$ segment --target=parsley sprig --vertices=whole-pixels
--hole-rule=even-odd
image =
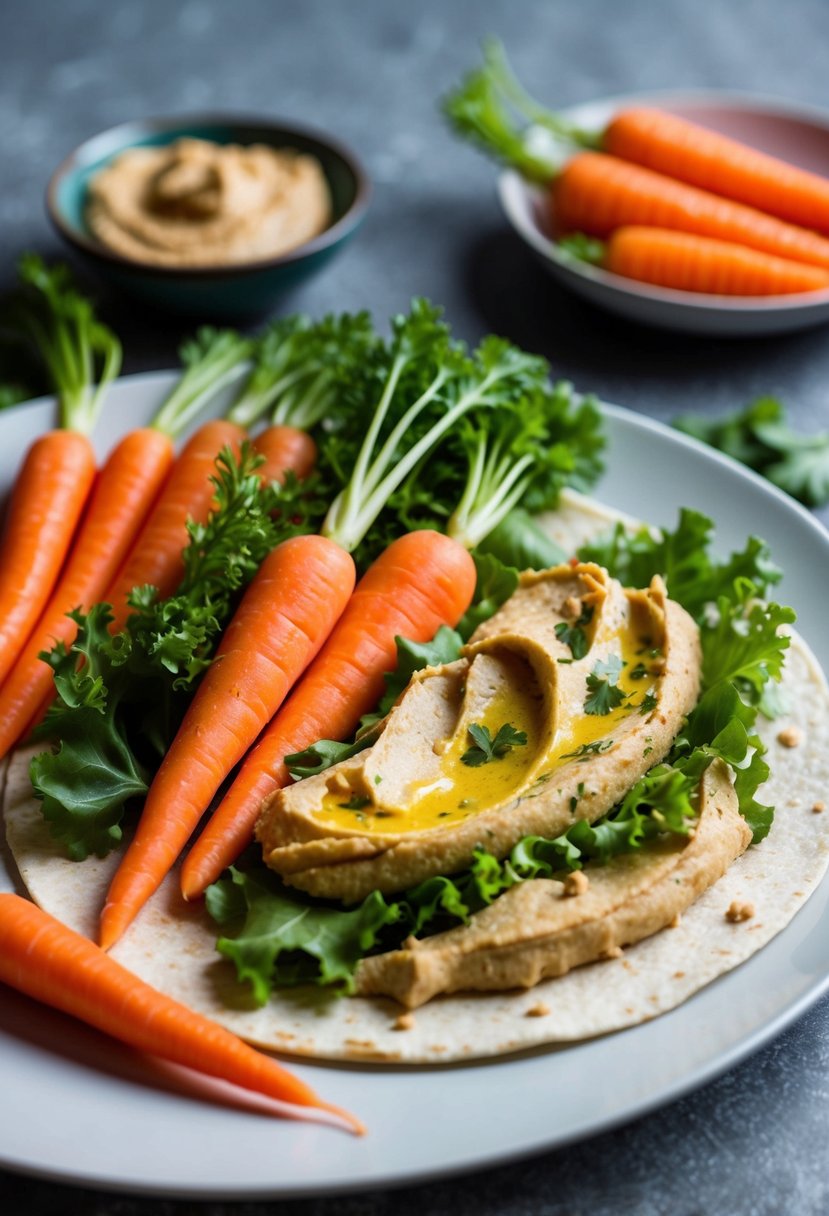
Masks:
[[[487,726],[479,724],[471,724],[467,729],[474,743],[460,757],[462,763],[470,767],[478,767],[504,757],[516,747],[526,746],[528,739],[527,733],[517,729],[507,722],[499,727],[494,737]]]
[[[682,415],[673,422],[675,427],[712,446],[760,473],[780,488],[810,507],[824,506],[829,500],[829,431],[809,435],[798,433],[790,426],[786,409],[778,399],[762,396],[744,410],[713,420],[697,415]]]
[[[625,663],[619,656],[612,654],[605,660],[598,660],[586,680],[588,694],[584,702],[585,713],[589,715],[607,715],[625,702],[627,695],[617,684]]]

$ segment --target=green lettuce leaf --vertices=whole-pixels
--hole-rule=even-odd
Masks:
[[[378,942],[381,931],[399,919],[399,909],[375,891],[355,909],[345,910],[303,900],[297,892],[284,890],[275,875],[269,872],[244,873],[231,868],[230,875],[207,889],[207,910],[221,923],[244,914],[243,924],[235,936],[218,938],[217,950],[235,963],[239,980],[251,984],[255,1002],[265,1004],[272,985],[287,986],[314,981],[344,992],[353,991],[353,975],[358,961]]]
[[[744,549],[721,562],[711,555],[714,527],[712,520],[699,512],[685,508],[680,513],[678,524],[674,530],[654,531],[644,527],[631,533],[620,523],[606,536],[582,546],[578,555],[584,561],[594,561],[605,567],[626,586],[646,587],[655,575],[661,575],[665,580],[670,595],[696,617],[705,607],[723,595],[729,596],[736,577],[746,578],[753,582],[756,596],[762,596],[770,586],[779,581],[782,573],[771,560],[767,544],[758,538],[750,537]]]

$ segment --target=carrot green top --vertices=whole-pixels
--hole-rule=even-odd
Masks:
[[[59,401],[61,426],[89,435],[95,426],[107,387],[120,371],[122,350],[120,342],[111,330],[96,318],[91,302],[76,289],[69,268],[61,263],[48,268],[38,254],[28,253],[21,258],[18,268],[22,292],[12,323],[33,346],[44,363]]]

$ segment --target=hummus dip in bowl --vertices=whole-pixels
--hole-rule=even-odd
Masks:
[[[360,225],[369,200],[370,183],[355,154],[326,135],[290,123],[216,115],[133,121],[96,135],[79,146],[54,172],[47,189],[47,210],[57,230],[91,268],[119,288],[155,306],[175,312],[228,319],[250,317],[269,311],[284,293],[323,267]],[[277,216],[264,197],[272,182],[257,190],[256,171],[285,179],[284,206]],[[276,241],[261,239],[264,230],[280,228]],[[179,250],[170,235],[178,227],[183,239]],[[132,165],[147,164],[146,179]]]

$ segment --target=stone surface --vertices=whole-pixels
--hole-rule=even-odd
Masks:
[[[337,133],[360,152],[375,183],[375,200],[360,236],[331,268],[284,304],[312,312],[369,306],[381,319],[423,293],[443,303],[457,332],[472,341],[491,328],[549,356],[556,372],[607,398],[664,420],[687,408],[720,413],[768,391],[784,396],[800,429],[826,427],[829,414],[829,329],[758,342],[695,340],[636,328],[589,309],[549,281],[507,229],[496,201],[492,166],[450,136],[436,112],[435,98],[474,62],[478,38],[493,31],[505,39],[519,76],[542,97],[560,105],[630,90],[688,87],[734,88],[825,106],[829,8],[823,0],[746,0],[726,6],[714,0],[580,0],[416,0],[354,0],[349,5],[312,0],[215,1],[4,0],[0,44],[0,127],[4,159],[0,196],[0,290],[10,282],[17,253],[28,246],[56,256],[61,248],[43,213],[42,196],[50,171],[78,142],[96,131],[132,117],[216,109],[294,117]],[[326,1216],[447,1215],[675,1216],[809,1216],[829,1209],[829,1159],[825,1150],[829,1077],[829,1002],[824,1000],[766,1050],[702,1090],[627,1127],[566,1150],[481,1175],[397,1192],[272,1204],[190,1204],[98,1194],[0,1173],[0,1210],[36,1215],[165,1216],[192,1210],[211,1216]],[[102,295],[104,313],[124,338],[127,372],[172,366],[182,323]]]

